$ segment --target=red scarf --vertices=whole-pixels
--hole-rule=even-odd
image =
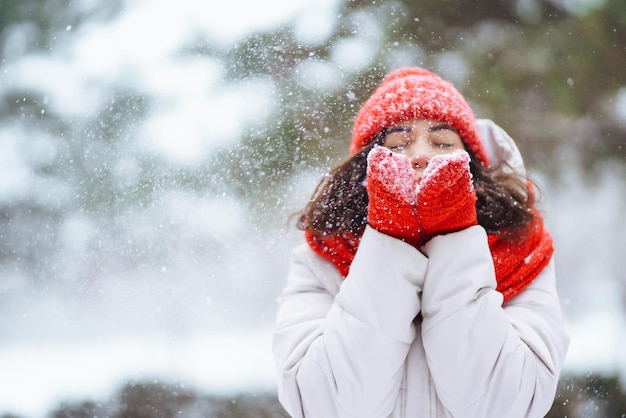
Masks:
[[[541,215],[536,211],[528,234],[521,239],[512,241],[503,239],[495,234],[488,234],[488,241],[494,264],[497,284],[496,290],[503,294],[505,303],[526,288],[537,276],[548,263],[553,253],[552,238],[548,231],[544,229]],[[360,241],[360,236],[346,234],[342,236],[317,237],[309,230],[305,230],[305,238],[309,245],[315,252],[333,263],[344,278],[348,275],[349,270]]]

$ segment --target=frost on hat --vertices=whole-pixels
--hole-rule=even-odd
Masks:
[[[465,144],[486,167],[488,163],[487,153],[477,133],[475,115],[462,95],[450,82],[427,70],[417,67],[405,67],[396,70],[388,74],[373,94],[364,104],[356,117],[353,129],[350,150],[350,154],[354,154],[362,147],[368,144],[383,129],[393,124],[410,119],[434,119],[451,125],[459,134]]]

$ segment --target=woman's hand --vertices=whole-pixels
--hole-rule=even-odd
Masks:
[[[421,246],[422,240],[417,211],[417,202],[418,182],[414,171],[409,160],[406,156],[395,153],[385,147],[379,146],[371,150],[368,155],[367,178],[367,190],[369,199],[368,214],[368,223],[374,228],[383,233],[402,240],[417,247]]]
[[[466,151],[457,151],[450,154],[439,155],[432,158],[424,171],[422,180],[420,181],[417,199],[419,203],[419,224],[423,231],[424,237],[424,243],[437,235],[458,231],[477,224],[476,203],[477,197],[473,187],[471,174],[469,168],[470,157]]]

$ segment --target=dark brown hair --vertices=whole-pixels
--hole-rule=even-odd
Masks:
[[[307,205],[298,215],[297,227],[302,230],[311,230],[316,236],[330,236],[348,234],[360,236],[367,223],[368,196],[366,186],[367,155],[374,146],[382,145],[385,133],[381,132],[373,141],[351,156],[342,161],[321,180]],[[487,168],[475,157],[471,151],[467,150],[471,157],[470,168],[473,178],[473,184],[478,198],[476,205],[478,222],[490,234],[497,234],[506,239],[514,240],[525,236],[533,216],[534,194],[530,189],[528,179],[502,167]]]

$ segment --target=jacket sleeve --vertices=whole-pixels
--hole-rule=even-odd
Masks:
[[[423,249],[430,259],[422,296],[422,336],[429,366],[439,398],[450,414],[455,417],[544,417],[553,403],[560,372],[569,341],[562,322],[553,261],[549,263],[529,287],[502,307],[502,294],[495,291],[496,279],[486,234],[482,227],[476,226],[458,232],[433,238]]]
[[[319,266],[332,267],[310,251],[295,254],[287,284],[280,298],[273,344],[274,357],[278,370],[278,396],[285,409],[294,417],[377,417],[388,416],[394,407],[403,375],[403,364],[416,332],[413,322],[420,309],[419,294],[426,270],[427,260],[423,254],[408,244],[367,227],[347,278],[343,282],[335,297],[324,284],[329,272]],[[306,257],[317,257],[317,263],[307,262]]]

